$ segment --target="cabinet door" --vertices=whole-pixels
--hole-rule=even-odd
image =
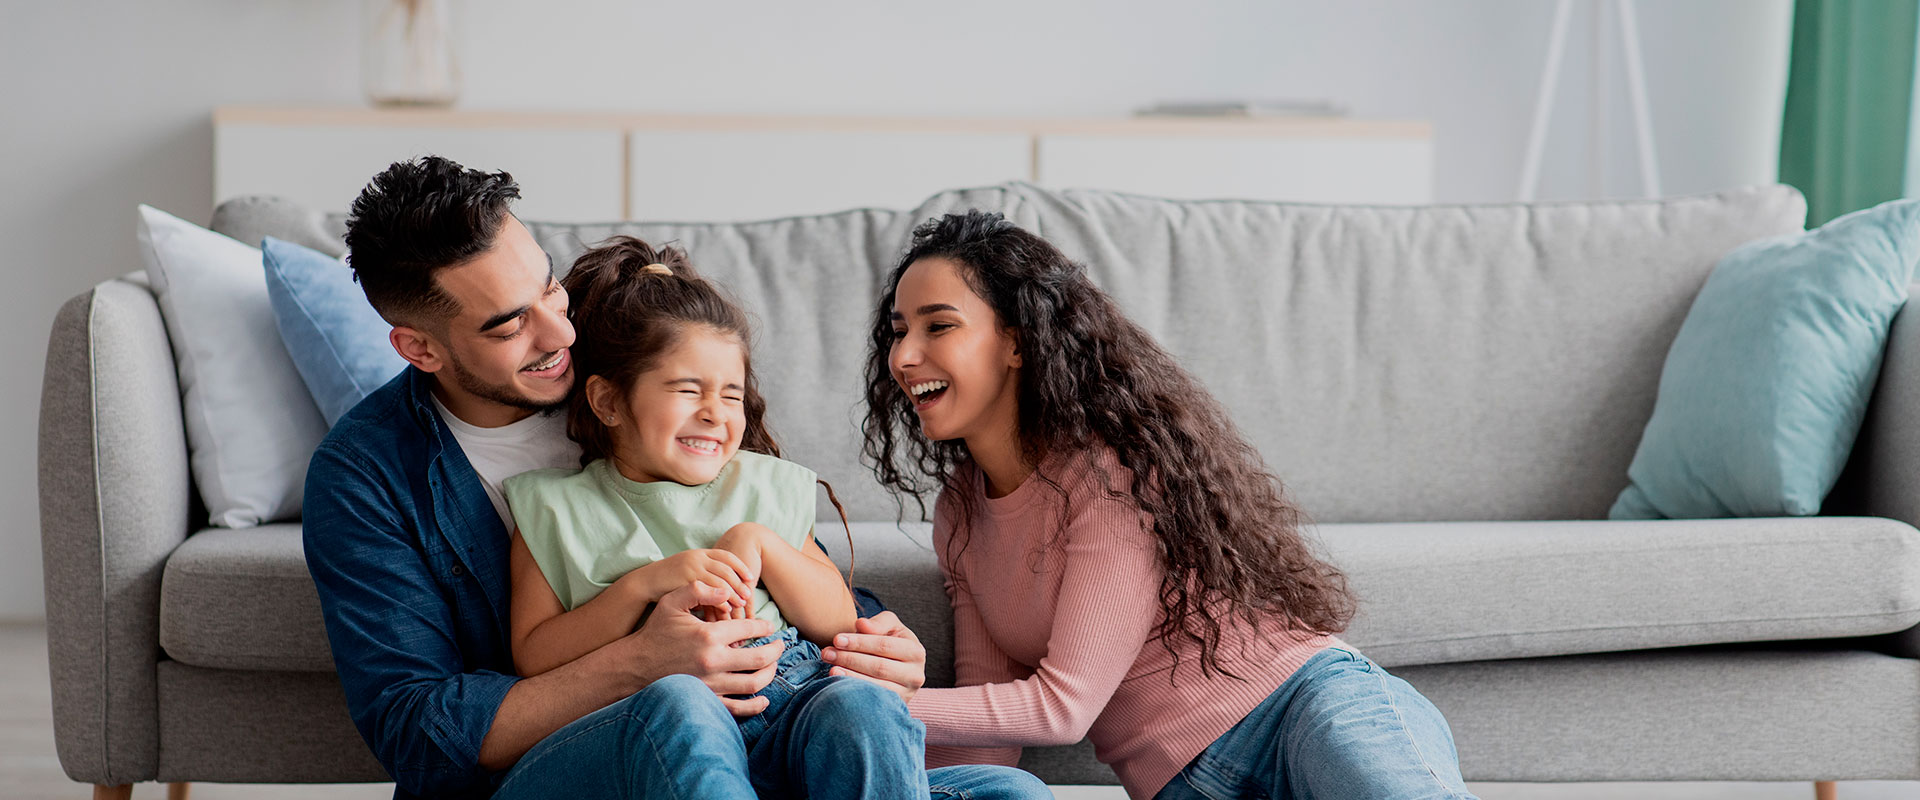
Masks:
[[[767,130],[761,131],[633,130],[629,137],[631,180],[630,219],[654,221],[736,221],[820,213],[865,207],[909,209],[941,190],[1031,179],[1031,139],[1021,133],[840,130]]]
[[[429,127],[224,123],[215,127],[215,202],[247,193],[283,196],[323,211],[344,213],[373,176],[393,162],[429,154],[445,156],[469,168],[508,171],[521,186],[522,199],[514,204],[516,213],[523,218],[546,221],[608,221],[621,219],[623,209],[622,134],[618,129],[591,130],[439,128]]]
[[[1120,135],[1046,135],[1037,144],[1037,183],[1052,188],[1094,188],[1185,199],[1246,199],[1328,203],[1420,204],[1432,201],[1432,163],[1430,139],[1410,137],[1280,137],[1260,138],[1208,135],[1175,137]]]

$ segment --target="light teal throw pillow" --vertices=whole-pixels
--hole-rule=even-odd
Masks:
[[[1612,519],[1701,518],[1816,514],[1843,469],[1860,427],[1878,373],[1890,323],[1903,304],[1920,254],[1920,201],[1901,200],[1839,218],[1814,231],[1758,241],[1734,250],[1718,263],[1692,305],[1663,366],[1655,408],[1629,469],[1630,482],[1609,511]]]
[[[348,266],[341,260],[300,245],[268,237],[262,243],[269,302],[288,353],[329,427],[368,394],[398,374],[406,365],[389,342],[391,326],[371,307]]]

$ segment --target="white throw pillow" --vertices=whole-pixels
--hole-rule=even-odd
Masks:
[[[138,236],[170,338],[178,369],[192,471],[213,526],[239,528],[298,517],[309,458],[328,430],[283,344],[269,302],[261,251],[142,204]]]

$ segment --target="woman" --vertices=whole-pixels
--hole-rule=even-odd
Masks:
[[[935,220],[916,230],[912,247],[890,276],[875,317],[867,378],[866,452],[883,484],[922,501],[937,488],[934,542],[954,609],[956,688],[913,691],[911,634],[890,619],[838,638],[825,655],[842,670],[894,680],[927,730],[929,763],[1015,763],[1020,747],[1091,740],[1132,797],[1406,798],[1467,796],[1445,720],[1423,696],[1336,638],[1354,613],[1343,575],[1314,556],[1300,530],[1301,514],[1213,399],[1055,247],[993,214],[974,212]]]

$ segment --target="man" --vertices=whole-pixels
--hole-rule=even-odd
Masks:
[[[499,488],[505,478],[536,467],[577,467],[579,450],[565,438],[562,405],[574,380],[568,349],[575,337],[553,264],[509,209],[519,190],[507,174],[474,172],[437,156],[391,165],[361,193],[348,222],[349,260],[371,304],[393,326],[389,341],[410,366],[343,417],[312,457],[304,503],[305,551],[319,593],[337,669],[357,728],[398,785],[396,797],[752,797],[734,718],[757,714],[767,701],[752,696],[772,679],[781,644],[735,649],[731,644],[773,632],[761,619],[704,622],[692,609],[722,602],[723,591],[695,583],[666,595],[637,632],[532,679],[514,678],[508,648],[508,549],[511,520]],[[880,715],[818,736],[791,762],[849,787],[835,796],[860,796],[881,767],[862,757],[881,736],[921,735],[903,708],[897,720]],[[839,644],[880,654],[861,670],[906,697],[924,681],[924,653],[888,613]],[[930,773],[936,792],[985,797],[1049,796],[1030,775],[997,768],[967,767]]]

